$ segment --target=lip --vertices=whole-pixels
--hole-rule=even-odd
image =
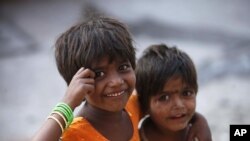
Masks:
[[[182,119],[186,117],[186,114],[177,114],[175,115],[170,117],[170,119],[175,120]]]

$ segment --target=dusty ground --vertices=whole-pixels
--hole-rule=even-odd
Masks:
[[[137,55],[139,56],[144,48],[150,44],[157,43],[166,43],[172,45],[176,45],[191,55],[197,67],[199,79],[199,90],[197,110],[206,116],[212,131],[214,141],[229,141],[229,124],[250,124],[249,104],[250,98],[248,95],[250,87],[250,4],[247,0],[233,1],[235,0],[209,1],[210,2],[192,0],[184,4],[180,1],[158,1],[158,3],[147,1],[128,1],[121,3],[113,0],[109,0],[104,3],[100,0],[92,0],[92,2],[69,1],[58,1],[48,2],[38,1],[1,3],[0,19],[0,105],[1,109],[0,114],[0,140],[5,141],[17,141],[28,140],[41,125],[46,118],[51,109],[60,99],[63,96],[66,86],[63,80],[57,72],[53,56],[53,51],[52,46],[57,36],[63,31],[77,21],[83,18],[87,11],[92,10],[96,10],[115,17],[125,22],[129,27],[135,39],[135,44],[138,49]]]

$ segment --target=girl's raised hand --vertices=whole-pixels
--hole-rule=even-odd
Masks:
[[[72,109],[73,110],[78,106],[79,106],[84,99],[86,94],[93,94],[95,90],[95,85],[94,87],[95,79],[94,81],[95,75],[95,73],[89,69],[84,69],[82,66],[73,77],[67,89],[65,96],[64,96],[62,101],[68,104]]]

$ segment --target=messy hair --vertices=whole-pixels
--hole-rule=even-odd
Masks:
[[[65,32],[57,39],[55,46],[55,57],[58,70],[68,85],[76,72],[82,67],[89,68],[93,62],[101,61],[102,57],[107,56],[110,61],[120,58],[127,59],[135,70],[135,49],[132,43],[132,39],[130,34],[126,26],[122,23],[114,19],[106,17],[95,17],[86,21],[75,25]]]
[[[148,47],[143,53],[142,57],[138,59],[137,65],[135,70],[136,74],[136,88],[141,107],[143,112],[147,112],[149,105],[149,101],[151,97],[161,91],[166,83],[172,78],[176,76],[180,76],[185,83],[197,93],[198,89],[197,78],[196,70],[194,64],[189,56],[184,52],[175,47],[169,47],[163,44],[153,45]]]

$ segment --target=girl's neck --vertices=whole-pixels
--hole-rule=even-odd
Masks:
[[[123,110],[116,112],[112,112],[101,109],[91,105],[87,103],[86,102],[83,108],[81,116],[82,116],[90,122],[93,127],[105,137],[110,140],[126,140],[124,141],[130,140],[133,134],[133,126],[128,114],[127,113],[125,110]]]
[[[122,120],[122,116],[124,111],[123,110],[116,112],[112,112],[101,109],[94,106],[86,102],[83,108],[82,115],[82,116],[88,120],[88,121],[93,122],[98,124],[99,122],[101,123],[105,123],[105,121],[109,121],[118,122]]]
[[[183,130],[177,131],[168,131],[170,130],[166,131],[165,129],[165,131],[161,129],[154,124],[153,123],[151,119],[149,119],[145,125],[144,127],[144,131],[146,135],[151,135],[147,137],[148,139],[148,141],[154,140],[163,141],[167,140],[170,141],[181,141],[185,140],[187,135],[188,129],[188,127],[184,128]]]

